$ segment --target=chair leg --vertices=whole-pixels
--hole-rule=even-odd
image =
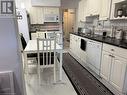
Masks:
[[[56,83],[56,67],[54,65],[54,83]]]
[[[41,85],[41,77],[40,72],[40,68],[38,66],[38,75],[39,85]]]

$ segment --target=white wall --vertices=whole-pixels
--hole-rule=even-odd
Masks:
[[[65,9],[69,8],[68,9],[78,8],[78,2],[81,0],[61,0],[61,7],[63,8],[67,8]]]
[[[19,53],[19,44],[17,38],[17,32],[18,32],[16,28],[16,24],[14,20],[15,19],[4,18],[0,18],[0,72],[5,71],[13,71],[14,73],[14,77],[15,89],[16,95],[24,95],[23,92],[24,92],[23,87],[23,79],[22,72],[23,74],[22,65],[21,59]]]

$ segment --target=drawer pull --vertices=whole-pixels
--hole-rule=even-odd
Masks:
[[[114,51],[114,49],[111,49],[111,51]]]
[[[111,57],[112,57],[112,55],[108,55]]]

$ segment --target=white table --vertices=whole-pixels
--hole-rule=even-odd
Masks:
[[[30,40],[27,45],[24,51],[24,60],[26,65],[28,64],[27,61],[28,63],[27,58],[27,54],[32,53],[37,53],[37,40]],[[60,62],[59,71],[60,71],[59,76],[59,80],[62,81],[62,68],[63,54],[63,50],[61,46],[56,43],[56,52],[60,53],[60,60],[59,64]],[[54,49],[53,45],[52,47],[51,45],[51,49]]]

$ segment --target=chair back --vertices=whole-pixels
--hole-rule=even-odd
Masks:
[[[38,61],[38,65],[41,66],[45,67],[49,67],[55,64],[56,62],[56,58],[55,60],[56,56],[56,38],[55,37],[53,38],[47,38],[43,39],[37,38],[37,47]]]

